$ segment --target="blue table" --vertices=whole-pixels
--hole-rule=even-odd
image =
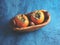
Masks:
[[[60,45],[60,0],[0,0],[0,45]],[[42,10],[41,9],[47,10],[50,14],[51,18],[51,20],[49,24],[42,28],[37,31],[27,33],[23,33],[15,32],[10,29],[8,24],[11,18],[12,18],[18,14],[21,13],[21,14],[28,13],[32,11],[38,10]]]

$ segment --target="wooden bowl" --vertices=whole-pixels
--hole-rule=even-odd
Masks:
[[[44,10],[40,10],[44,13],[45,18],[43,23],[36,25],[25,27],[20,28],[13,25],[13,21],[14,17],[11,21],[10,24],[13,30],[16,31],[34,31],[45,26],[46,25],[50,22],[50,13],[49,15],[48,11]],[[25,15],[29,16],[27,17],[29,17],[30,13],[29,13]],[[31,11],[31,13],[32,13],[32,12]]]

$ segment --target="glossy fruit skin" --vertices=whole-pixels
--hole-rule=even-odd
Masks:
[[[38,11],[33,12],[30,17],[31,17],[31,19],[35,24],[39,24],[43,22],[44,20],[44,13],[43,12],[39,10],[40,16],[40,18],[39,19],[35,19],[32,15],[35,15]]]
[[[25,20],[23,23],[20,19],[19,21],[19,17],[21,15],[19,15],[17,16],[16,16],[14,20],[15,20],[17,26],[20,27],[27,27],[29,25],[29,21],[27,16],[25,15],[23,15],[23,17]]]

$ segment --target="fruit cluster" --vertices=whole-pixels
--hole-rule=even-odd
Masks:
[[[43,23],[44,19],[44,15],[43,11],[39,10],[35,11],[31,13],[26,15],[27,14],[20,14],[15,17],[13,21],[14,25],[18,26],[19,27],[24,27],[36,25]]]

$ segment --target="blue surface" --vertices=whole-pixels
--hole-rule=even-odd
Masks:
[[[60,0],[0,0],[0,45],[60,45]],[[50,23],[46,26],[42,28],[37,31],[26,33],[21,33],[12,31],[9,27],[8,23],[10,20],[12,18],[16,15],[20,13],[22,14],[32,12],[30,11],[40,10],[42,9],[46,10],[50,13],[51,19]]]

